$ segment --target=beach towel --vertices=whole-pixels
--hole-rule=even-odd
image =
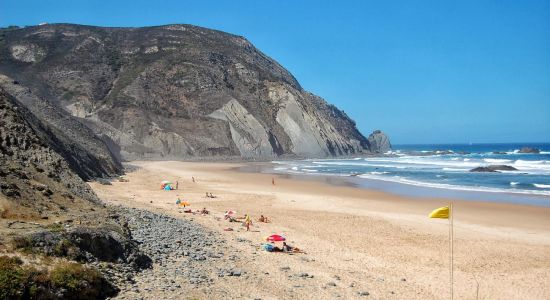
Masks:
[[[262,247],[265,251],[272,252],[274,248],[274,246],[270,244],[263,244]]]

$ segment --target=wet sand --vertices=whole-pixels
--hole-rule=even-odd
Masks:
[[[247,262],[243,267],[252,270],[268,270],[269,275],[261,278],[243,279],[223,286],[231,296],[241,298],[335,298],[339,296],[346,299],[360,297],[359,292],[367,291],[374,298],[413,299],[444,299],[449,297],[449,269],[448,220],[430,219],[426,217],[432,209],[449,204],[447,199],[409,197],[347,186],[297,179],[293,177],[237,171],[237,169],[251,164],[230,163],[166,162],[132,162],[138,169],[126,175],[130,182],[115,182],[110,186],[91,183],[94,189],[103,200],[109,203],[160,211],[183,218],[191,218],[209,228],[223,233],[227,237],[228,246],[240,249]],[[479,283],[479,299],[550,299],[550,222],[550,208],[488,202],[454,200],[455,215],[454,228],[455,299],[475,299],[477,282]],[[284,234],[291,244],[303,249],[308,253],[303,255],[290,255],[259,252],[257,246],[261,245],[262,238],[273,233]],[[230,209],[236,210],[239,215],[251,214],[255,220],[261,214],[268,215],[273,222],[266,224],[255,223],[250,233],[236,224],[222,221],[223,212]],[[177,196],[189,201],[193,209],[208,208],[212,213],[206,217],[179,213],[175,203]],[[179,191],[161,191],[159,185],[162,180],[179,181]],[[287,275],[302,272],[313,274],[315,278],[307,279]],[[236,238],[252,240],[252,246],[234,242]],[[205,198],[205,192],[212,192],[217,198]],[[280,266],[289,266],[291,271],[280,270]],[[236,231],[224,232],[225,227],[232,227]]]

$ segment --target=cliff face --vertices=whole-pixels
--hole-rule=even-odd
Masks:
[[[43,124],[29,111],[0,88],[0,206],[14,208],[21,214],[34,214],[43,215],[66,210],[72,207],[83,207],[81,203],[98,204],[99,200],[89,186],[77,175],[72,171],[67,162],[55,149],[64,149],[63,142],[56,138],[48,127]]]
[[[67,162],[72,170],[84,180],[88,180],[100,177],[109,177],[123,173],[120,161],[113,156],[106,143],[97,136],[94,132],[68,113],[45,100],[34,95],[30,90],[19,83],[4,75],[0,74],[0,87],[20,104],[24,106],[43,124],[47,127],[52,136],[46,137],[50,140],[56,139],[58,142],[50,143],[50,147],[61,155]]]
[[[345,155],[371,152],[369,141],[355,128],[355,123],[342,112],[322,99],[303,90],[293,76],[276,62],[259,51],[244,38],[221,32],[188,25],[173,25],[143,28],[105,28],[74,25],[59,24],[0,31],[0,72],[30,89],[35,97],[59,107],[100,136],[116,156],[125,159],[180,159],[201,156],[236,156],[266,159],[289,155],[316,157]],[[25,105],[31,105],[36,100],[29,100]]]

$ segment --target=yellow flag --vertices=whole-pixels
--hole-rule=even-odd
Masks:
[[[432,211],[429,215],[430,218],[437,218],[448,219],[449,217],[449,207],[447,206],[443,207],[441,207],[436,209]]]

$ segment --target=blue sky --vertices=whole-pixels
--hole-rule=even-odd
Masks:
[[[221,30],[244,36],[265,53],[278,61],[295,75],[304,88],[322,97],[341,108],[356,121],[361,131],[366,135],[376,128],[387,132],[394,143],[517,142],[550,142],[550,1],[286,1],[282,0],[248,1],[96,1],[0,0],[0,26],[63,22],[107,26],[144,26],[177,23],[187,23]]]

